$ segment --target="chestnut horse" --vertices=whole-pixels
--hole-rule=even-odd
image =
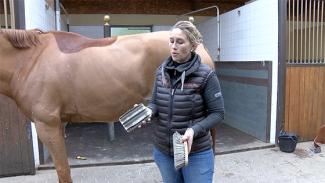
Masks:
[[[10,30],[0,29],[0,93],[12,98],[24,114],[35,123],[38,136],[48,149],[54,162],[60,183],[71,183],[70,169],[67,158],[64,138],[62,132],[62,122],[79,122],[100,121],[115,122],[120,115],[135,104],[143,101],[146,96],[150,95],[156,69],[169,54],[169,32],[165,31],[101,39],[90,39],[77,34],[64,32],[43,32],[39,30]],[[213,67],[212,60],[202,45],[198,45],[197,51],[203,61]]]

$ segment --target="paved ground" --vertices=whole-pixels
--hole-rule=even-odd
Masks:
[[[215,167],[214,182],[227,183],[277,183],[281,182],[292,183],[316,183],[325,182],[325,146],[322,146],[323,153],[315,154],[310,150],[312,142],[298,143],[295,153],[282,153],[277,147],[265,149],[234,153],[229,154],[217,155],[215,159]],[[122,183],[126,182],[131,183],[151,183],[162,182],[157,168],[154,163],[148,163],[144,164],[122,165],[72,168],[72,176],[75,183]],[[0,178],[0,183],[54,183],[58,181],[54,170],[40,170],[33,176],[21,176],[6,178]]]
[[[128,164],[136,162],[145,162],[152,161],[152,147],[153,149],[152,139],[153,125],[147,125],[141,129],[137,129],[129,133],[128,134],[119,123],[115,123],[115,141],[108,141],[107,124],[101,123],[90,123],[88,124],[76,124],[68,125],[66,130],[68,137],[66,140],[67,152],[70,165],[74,167],[78,167],[86,165],[107,165]],[[216,154],[223,154],[251,149],[263,148],[272,146],[271,144],[263,142],[255,138],[225,124],[222,124],[217,126]],[[54,166],[50,157],[42,167],[41,165],[41,169],[50,168]],[[75,158],[78,156],[86,157],[86,160],[79,160]]]

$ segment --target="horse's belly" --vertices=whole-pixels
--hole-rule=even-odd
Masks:
[[[62,111],[61,115],[61,119],[65,121],[83,122],[108,121],[117,121],[120,116],[134,105],[134,104],[142,102],[145,99],[142,97],[138,97],[127,95],[129,96],[113,96],[106,99],[101,97],[101,102],[99,99],[93,100],[88,100],[92,97],[85,98],[80,100],[74,104],[70,105],[65,105],[68,106]]]

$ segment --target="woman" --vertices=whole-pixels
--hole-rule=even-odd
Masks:
[[[220,88],[219,82],[215,73],[210,67],[205,64],[201,63],[200,56],[195,53],[195,49],[202,41],[202,36],[195,26],[190,21],[179,21],[173,27],[170,34],[170,57],[165,60],[157,70],[155,84],[153,89],[152,98],[147,106],[153,110],[153,117],[156,117],[154,136],[154,148],[153,153],[154,159],[160,171],[164,183],[179,183],[183,182],[204,183],[212,182],[214,169],[214,156],[212,148],[212,140],[209,130],[224,118],[224,108],[223,99]],[[189,161],[188,165],[178,170],[174,169],[172,134],[176,131],[183,135],[182,140],[188,142],[189,152]]]

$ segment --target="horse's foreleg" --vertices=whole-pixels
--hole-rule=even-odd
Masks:
[[[63,122],[61,126],[62,126],[62,132],[65,139],[69,136],[66,134],[66,127],[68,124],[68,122]]]
[[[70,173],[70,168],[68,162],[65,145],[63,133],[62,135],[62,127],[61,123],[60,123],[53,125],[49,125],[45,123],[39,122],[35,122],[38,136],[48,149],[54,162],[57,173],[59,179],[59,183],[72,183],[72,181]]]

